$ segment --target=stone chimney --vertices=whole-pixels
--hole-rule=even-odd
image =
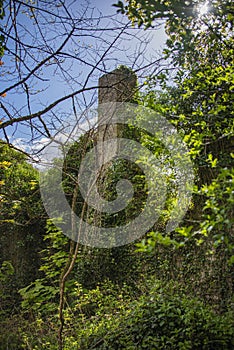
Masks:
[[[118,149],[118,145],[117,138],[121,136],[122,126],[118,124],[112,122],[112,117],[115,111],[115,107],[116,103],[132,102],[133,96],[136,91],[137,85],[137,77],[135,73],[129,68],[124,66],[120,66],[120,67],[111,72],[104,75],[99,79],[99,89],[98,93],[100,110],[98,118],[98,130],[97,141],[105,141],[113,138],[113,147],[111,147],[111,153],[113,157],[116,154]],[[104,122],[112,125],[99,125]],[[101,153],[106,151],[103,148]]]
[[[122,66],[113,71],[102,76],[99,80],[99,104],[110,102],[131,102],[131,101],[136,90],[137,80],[136,74],[131,70],[128,67]]]
[[[116,114],[117,106],[120,103],[131,102],[137,86],[137,76],[128,68],[123,66],[115,70],[100,77],[98,95],[99,95],[98,122],[97,132],[95,136],[95,143],[97,142],[98,146],[95,159],[98,183],[98,191],[102,198],[102,193],[105,193],[106,187],[106,180],[108,165],[117,154],[118,156],[118,138],[121,138],[123,126],[114,120],[113,116]],[[94,223],[93,230],[88,232],[88,236],[93,235],[94,239],[99,232],[102,225],[102,220],[101,213],[103,213],[103,208],[101,202],[97,200],[96,205],[96,209],[94,212],[88,210],[87,217]],[[109,140],[111,140],[108,146],[102,143]],[[115,243],[115,234],[112,238]]]

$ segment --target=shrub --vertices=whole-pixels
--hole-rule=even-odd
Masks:
[[[229,313],[224,316],[216,315],[212,310],[197,299],[192,299],[181,293],[176,293],[171,290],[157,287],[152,289],[150,293],[139,300],[131,304],[130,309],[123,318],[121,322],[117,322],[118,326],[114,328],[104,336],[102,332],[102,337],[93,338],[87,349],[96,349],[100,350],[119,349],[133,350],[138,349],[165,350],[170,349],[177,350],[216,350],[230,350],[234,347],[232,326],[232,315]]]

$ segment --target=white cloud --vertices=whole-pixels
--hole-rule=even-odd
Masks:
[[[47,168],[52,165],[55,158],[63,158],[66,154],[65,149],[68,144],[72,144],[79,140],[80,136],[89,130],[93,128],[96,124],[97,119],[95,116],[80,123],[70,120],[69,125],[56,133],[52,138],[43,137],[40,139],[32,143],[30,152],[36,160],[36,167],[40,169]]]

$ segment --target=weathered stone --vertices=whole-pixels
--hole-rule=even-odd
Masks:
[[[137,80],[136,74],[131,70],[126,67],[122,66],[113,71],[102,76],[99,80],[99,104],[110,102],[131,102],[131,101],[136,90]]]
[[[112,122],[112,118],[115,112],[115,103],[123,102],[132,102],[133,96],[136,91],[137,85],[137,76],[132,70],[125,66],[121,66],[113,71],[102,76],[99,80],[99,108],[101,105],[101,110],[98,117],[98,130],[97,141],[102,142],[111,139],[113,140],[111,149],[109,151],[113,157],[117,153],[118,149],[118,137],[121,137],[122,126]],[[103,147],[99,155],[99,160],[101,164],[103,157],[103,152],[107,152]],[[107,123],[110,125],[100,125],[103,123]]]

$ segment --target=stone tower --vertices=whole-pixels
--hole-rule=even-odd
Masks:
[[[122,66],[113,71],[102,76],[99,80],[99,104],[110,102],[131,102],[133,96],[136,90],[137,78],[135,73],[127,67]]]
[[[135,73],[129,68],[124,66],[120,66],[120,67],[111,72],[104,75],[99,79],[99,87],[98,96],[99,106],[101,106],[101,112],[99,112],[98,121],[98,130],[97,141],[105,141],[113,138],[113,146],[111,152],[113,156],[117,153],[118,147],[117,142],[117,138],[121,137],[121,133],[122,127],[118,124],[112,123],[112,117],[115,111],[115,107],[116,103],[132,102],[133,96],[136,91],[137,87],[137,77]],[[110,124],[111,125],[100,125],[102,122]],[[103,148],[102,152],[106,151]]]

